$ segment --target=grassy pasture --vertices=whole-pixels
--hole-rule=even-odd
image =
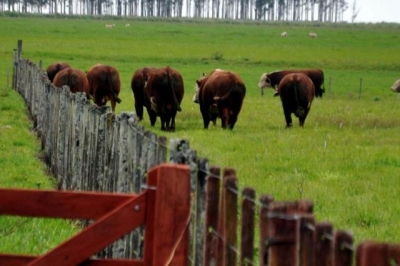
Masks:
[[[400,97],[390,91],[390,87],[400,74],[399,34],[400,24],[303,24],[205,21],[109,20],[78,18],[13,18],[0,16],[0,56],[2,60],[0,67],[0,166],[3,171],[0,180],[0,187],[50,188],[53,184],[37,156],[41,147],[31,132],[23,101],[10,87],[7,75],[12,66],[12,52],[19,38],[23,40],[23,57],[38,63],[42,61],[44,67],[56,61],[64,61],[85,71],[93,64],[102,63],[113,65],[119,70],[122,83],[121,104],[117,106],[117,112],[134,111],[134,103],[129,81],[135,69],[145,66],[171,66],[182,73],[185,84],[185,94],[182,106],[183,111],[177,115],[177,130],[174,134],[161,132],[157,121],[154,131],[169,138],[179,137],[188,139],[200,156],[209,158],[212,165],[236,168],[240,188],[247,186],[256,188],[258,194],[272,194],[276,200],[291,200],[306,198],[314,201],[317,221],[331,221],[337,229],[353,231],[356,242],[372,239],[380,241],[400,242],[400,205],[397,194],[400,188],[398,180],[400,167],[400,141],[397,136],[400,128]],[[199,107],[191,101],[195,81],[201,73],[210,71],[215,68],[229,69],[240,74],[248,89],[241,114],[233,131],[225,131],[218,127],[203,130]],[[324,70],[326,93],[323,99],[315,99],[303,130],[295,119],[293,129],[286,129],[280,100],[269,89],[262,97],[257,84],[262,73],[285,68],[317,67]],[[0,230],[0,251],[41,253],[74,231],[65,229],[65,224],[57,221],[50,225],[40,221],[26,224],[39,229],[13,232]],[[0,228],[11,228],[22,219],[0,219]],[[34,239],[29,247],[20,247],[21,239]],[[318,39],[310,39],[307,34],[312,31],[318,34]],[[113,29],[105,29],[104,24],[117,24]],[[281,31],[289,32],[287,38],[280,38]],[[146,112],[144,126],[150,128]],[[57,234],[61,238],[53,240]]]

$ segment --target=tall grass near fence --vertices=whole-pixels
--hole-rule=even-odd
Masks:
[[[356,242],[368,239],[398,242],[400,233],[398,222],[400,208],[395,196],[398,189],[397,177],[400,164],[398,157],[400,144],[397,136],[400,123],[399,98],[388,89],[398,77],[399,55],[397,51],[398,25],[328,25],[300,24],[204,23],[200,21],[185,21],[179,22],[134,20],[129,29],[123,27],[125,20],[110,31],[103,26],[111,21],[68,19],[58,19],[0,18],[3,26],[0,30],[2,36],[1,57],[11,66],[12,51],[18,38],[24,40],[24,57],[47,65],[57,60],[62,60],[84,70],[93,64],[101,62],[116,66],[120,72],[122,81],[122,104],[117,107],[117,112],[133,111],[133,100],[129,84],[134,69],[147,65],[160,66],[170,65],[180,71],[184,78],[186,92],[182,105],[183,111],[177,115],[177,132],[167,134],[168,138],[180,137],[189,140],[192,148],[197,150],[200,156],[208,157],[211,164],[236,168],[240,185],[256,187],[258,193],[271,193],[277,199],[290,199],[307,198],[315,201],[315,210],[318,220],[329,220],[339,228],[353,230]],[[325,71],[327,92],[323,99],[315,99],[303,130],[296,126],[290,130],[284,129],[284,120],[279,99],[273,98],[271,90],[262,97],[256,85],[262,72],[295,67],[320,67]],[[218,127],[204,131],[198,106],[191,102],[192,90],[196,78],[203,72],[207,72],[214,68],[224,68],[238,72],[244,80],[248,90],[237,125],[233,131],[223,131]],[[0,109],[13,105],[16,111],[6,113],[11,116],[23,110],[23,102],[11,91],[8,97],[1,97]],[[1,64],[1,81],[5,84],[8,64]],[[318,32],[318,38],[314,40],[308,39],[308,31]],[[18,163],[11,161],[7,166],[7,173]],[[282,39],[279,34],[283,31],[288,31],[288,38]],[[150,128],[146,114],[143,127]],[[0,139],[5,148],[12,149],[6,141]],[[157,123],[154,132],[162,134]],[[12,123],[23,120],[19,115]],[[363,86],[360,91],[360,78]]]

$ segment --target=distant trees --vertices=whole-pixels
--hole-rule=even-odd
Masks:
[[[105,15],[128,16],[151,17],[188,17],[222,19],[233,19],[275,21],[305,21],[338,22],[343,21],[343,12],[348,9],[348,0],[0,0],[0,10],[27,13],[40,13],[44,12],[53,13],[84,15]]]

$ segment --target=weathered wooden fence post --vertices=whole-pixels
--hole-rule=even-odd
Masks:
[[[400,245],[397,245],[385,243],[381,243],[373,241],[367,241],[358,245],[356,252],[356,266],[373,266],[380,265],[385,266],[400,265]]]
[[[262,195],[260,198],[261,207],[259,221],[260,219],[260,226],[259,224],[260,232],[259,254],[259,265],[262,266],[267,266],[268,264],[268,251],[267,242],[270,236],[268,228],[268,213],[274,200],[272,196],[270,195]]]
[[[254,239],[255,217],[255,199],[256,193],[254,189],[248,187],[243,189],[242,196],[243,197],[242,204],[242,211],[241,218],[242,216],[241,229],[241,252],[240,265],[245,266],[250,265],[254,265],[253,261],[254,255]]]
[[[310,214],[305,214],[300,216],[300,241],[299,239],[300,249],[299,253],[300,261],[300,266],[314,266],[314,261],[315,239],[315,219],[314,215]]]
[[[190,149],[189,141],[177,139],[171,140],[170,158],[170,162],[189,165],[191,173],[192,208],[192,217],[190,229],[190,237],[191,241],[190,248],[190,257],[187,259],[194,265],[202,265],[202,260],[203,236],[204,238],[203,229],[204,223],[203,216],[205,209],[205,190],[205,176],[208,170],[207,168],[199,169],[198,161],[196,151]],[[202,167],[208,167],[208,164],[203,164]],[[199,173],[203,170],[203,174]]]
[[[314,256],[315,266],[333,266],[333,227],[331,223],[325,222],[321,222],[316,224],[316,234],[315,241],[316,239],[315,248],[315,252]]]
[[[297,236],[299,231],[299,215],[287,214],[287,207],[285,203],[279,202],[274,202],[271,206],[271,211],[267,214],[269,219],[268,228],[270,236],[267,242],[267,247],[269,249],[268,266],[285,266],[298,265],[299,261],[298,246],[299,245]]]
[[[352,265],[353,253],[353,237],[351,233],[346,231],[337,231],[335,232],[334,241],[334,266],[350,266]]]
[[[218,253],[218,248],[219,238],[217,234],[219,217],[220,193],[220,167],[210,167],[210,173],[207,178],[206,189],[206,211],[205,215],[204,238],[204,266],[217,265]]]
[[[227,266],[236,265],[237,253],[236,255],[237,243],[237,227],[238,195],[238,190],[237,179],[236,175],[235,170],[231,169],[224,169],[224,191],[223,195],[224,197],[222,201],[223,203],[223,237],[224,235],[223,244],[223,265]]]

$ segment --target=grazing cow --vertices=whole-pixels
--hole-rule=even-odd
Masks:
[[[135,104],[135,110],[139,121],[143,120],[143,107],[146,106],[145,97],[145,87],[149,76],[151,72],[152,72],[157,68],[153,68],[145,67],[146,68],[141,68],[135,71],[132,77],[131,82],[131,88],[134,96]]]
[[[287,37],[287,32],[282,32],[281,35],[281,37],[285,37],[283,38]]]
[[[130,24],[128,23],[124,26],[129,27],[130,27]]]
[[[111,66],[107,65],[98,64],[91,67],[87,73],[87,77],[89,82],[89,94],[92,99],[96,105],[101,106],[106,105],[107,101],[111,101],[112,112],[115,112],[116,103],[120,103],[122,101],[118,97],[120,90],[120,78],[117,69]]]
[[[115,27],[115,24],[107,24],[106,23],[105,28],[111,28]]]
[[[87,95],[89,91],[89,83],[85,73],[82,71],[78,69],[72,68],[67,68],[58,72],[55,77],[53,83],[56,87],[61,87],[64,85],[68,85],[72,93],[81,92],[85,92]]]
[[[195,94],[194,94],[192,99],[194,103],[199,103],[199,87],[197,83],[195,85]],[[212,71],[209,75],[210,75],[215,72],[218,71],[224,71],[220,69],[216,69]],[[200,78],[201,80],[201,78],[206,76],[204,72]],[[214,124],[215,126],[215,123]]]
[[[391,89],[393,92],[400,92],[400,79],[396,81],[395,82],[392,86]]]
[[[307,75],[300,73],[292,73],[285,76],[280,83],[278,87],[278,92],[280,96],[282,103],[283,110],[286,122],[286,127],[288,128],[292,126],[292,122],[291,113],[295,113],[295,116],[299,118],[300,126],[303,127],[306,118],[309,112],[315,93],[315,89],[314,85],[312,81]]]
[[[175,119],[177,111],[181,111],[180,105],[184,95],[184,86],[183,79],[180,73],[171,67],[166,67],[164,68],[160,68],[150,71],[144,91],[145,105],[150,118],[151,126],[154,126],[156,121],[156,117],[159,116],[161,121],[161,130],[168,131],[175,131]]]
[[[313,32],[310,32],[309,35],[310,38],[317,38],[317,34]]]
[[[208,128],[210,121],[213,121],[214,125],[217,117],[221,118],[222,128],[227,129],[225,128],[233,129],[241,109],[246,92],[246,88],[245,85],[238,74],[230,71],[220,70],[214,70],[209,75],[199,79],[196,82],[199,89],[199,103],[204,125],[204,129]]]
[[[294,73],[301,73],[305,74],[313,81],[315,88],[315,97],[322,97],[325,90],[324,85],[323,87],[324,81],[324,74],[322,70],[318,69],[304,69],[302,70],[289,70],[277,71],[269,73],[263,73],[257,86],[261,89],[268,88],[273,88],[276,90],[278,86],[281,81],[287,74]],[[276,96],[280,95],[276,92],[275,95]]]
[[[47,67],[46,72],[50,81],[53,82],[54,78],[58,72],[66,68],[68,68],[71,66],[66,63],[62,62],[57,62],[52,64]]]

